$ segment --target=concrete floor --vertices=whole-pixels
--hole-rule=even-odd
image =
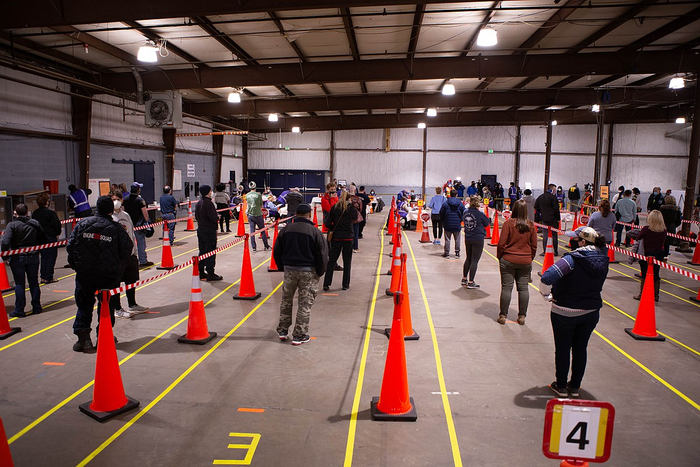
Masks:
[[[222,282],[202,284],[209,328],[220,335],[204,347],[178,344],[176,338],[185,333],[191,271],[187,269],[140,288],[136,300],[153,311],[130,320],[116,320],[117,351],[126,393],[141,402],[141,408],[101,424],[80,413],[78,405],[91,399],[95,356],[72,352],[73,282],[70,269],[58,269],[59,282],[41,288],[44,314],[11,321],[24,331],[0,343],[0,410],[16,466],[132,466],[211,465],[218,460],[244,460],[247,450],[228,446],[259,440],[249,465],[330,466],[464,465],[477,466],[556,466],[560,462],[544,458],[541,450],[545,404],[552,395],[547,386],[554,378],[554,352],[548,304],[533,287],[526,326],[496,324],[500,283],[494,247],[486,247],[477,277],[479,291],[460,288],[461,261],[441,259],[442,247],[419,243],[419,233],[407,232],[409,287],[413,324],[422,339],[406,343],[410,391],[418,411],[417,423],[372,422],[369,411],[371,397],[379,395],[388,342],[382,331],[390,325],[393,306],[383,292],[390,280],[384,273],[389,269],[388,237],[377,234],[385,214],[371,215],[359,253],[353,256],[351,289],[341,292],[339,273],[329,293],[320,293],[312,311],[311,332],[313,340],[297,348],[278,340],[276,334],[282,273],[267,273],[268,253],[252,254],[256,287],[263,297],[253,302],[232,300],[240,273],[241,245],[217,255],[217,272],[225,277]],[[638,303],[631,298],[638,291],[637,268],[613,264],[604,289],[605,308],[589,347],[589,360],[581,396],[612,403],[617,411],[610,466],[696,466],[700,457],[700,326],[694,318],[700,315],[700,307],[686,299],[697,294],[699,283],[666,271],[656,315],[658,328],[677,341],[656,342],[634,341],[623,330],[632,326]],[[196,253],[196,235],[177,229],[176,264]],[[160,258],[159,241],[150,239],[149,259]],[[674,252],[671,260],[691,269],[684,256]],[[11,311],[14,297],[5,293],[5,306]],[[425,291],[424,299],[412,255],[415,259]],[[517,316],[514,294],[509,320]],[[142,279],[159,273],[151,268],[142,273]],[[65,252],[61,250],[58,265],[65,264]],[[232,237],[221,236],[220,245]],[[439,374],[444,377],[444,397]],[[357,418],[351,416],[357,402]]]

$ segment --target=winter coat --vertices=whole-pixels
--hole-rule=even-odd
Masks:
[[[681,214],[680,209],[677,205],[673,204],[665,204],[660,207],[659,211],[661,212],[666,226],[666,230],[670,233],[675,233],[678,227],[681,223]]]
[[[297,208],[299,204],[303,203],[303,197],[300,193],[296,192],[290,192],[286,195],[285,199],[288,209],[288,216],[294,216]]]
[[[464,228],[464,237],[465,241],[483,241],[486,235],[485,228],[490,226],[490,219],[482,212],[478,209],[474,208],[469,208],[464,210],[463,218]]]
[[[616,218],[614,213],[609,213],[607,217],[604,217],[600,211],[595,211],[590,217],[587,226],[595,229],[597,233],[605,238],[608,243],[614,240],[613,233],[616,223]]]
[[[104,277],[119,278],[126,265],[127,260],[132,256],[133,244],[124,228],[118,223],[112,220],[111,216],[98,215],[83,219],[78,223],[72,232],[67,244],[68,262],[75,271]]]
[[[345,211],[343,212],[340,205],[337,202],[330,211],[328,216],[324,216],[324,223],[329,232],[333,232],[332,240],[352,240],[354,237],[354,230],[353,225],[358,217],[359,213],[355,207],[349,203]]]
[[[280,270],[303,270],[314,270],[318,276],[322,276],[325,272],[328,259],[328,244],[322,233],[316,228],[310,220],[300,217],[296,217],[281,230],[273,248],[273,255],[276,263]]]
[[[3,251],[14,250],[20,248],[40,245],[46,242],[46,236],[39,222],[26,216],[21,216],[8,223],[2,239],[1,250]],[[20,256],[34,256],[39,255],[39,251],[20,253]]]
[[[205,232],[216,232],[218,229],[218,217],[215,206],[211,199],[205,196],[198,201],[195,206],[195,218],[198,224],[198,230]]]
[[[548,226],[557,227],[560,220],[560,216],[559,203],[555,195],[547,191],[536,199],[534,209],[540,213],[541,217],[541,223]]]
[[[664,195],[661,193],[656,194],[656,195],[652,192],[648,199],[647,206],[647,211],[651,211],[660,208],[664,203]]]
[[[445,232],[458,232],[461,228],[461,224],[465,208],[460,199],[450,197],[442,206],[440,210],[440,219],[443,224]]]
[[[47,236],[58,237],[61,232],[61,224],[56,212],[46,207],[40,207],[32,212],[32,218],[37,221],[38,221]]]
[[[528,220],[534,222],[535,216],[535,203],[536,201],[533,195],[523,195],[521,199],[525,201],[527,208],[527,216]]]
[[[322,210],[324,214],[327,214],[331,209],[338,201],[339,200],[337,195],[331,196],[331,194],[327,193],[322,197],[321,206],[322,204]]]
[[[519,232],[516,227],[516,219],[511,218],[504,222],[497,247],[497,257],[500,261],[501,258],[512,263],[519,264],[531,264],[535,256],[537,249],[537,230],[534,225],[530,224],[530,229],[526,232]]]

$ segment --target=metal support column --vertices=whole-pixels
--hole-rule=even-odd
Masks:
[[[695,199],[698,180],[697,179],[697,171],[700,149],[700,84],[696,84],[695,91],[695,96],[692,125],[689,153],[688,169],[686,179],[686,189],[684,206],[683,211],[683,218],[690,220]],[[684,221],[681,234],[687,236],[690,231],[690,224]],[[683,244],[679,250],[683,250]]]
[[[552,136],[552,122],[551,117],[547,124],[546,143],[545,163],[544,176],[544,185],[543,189],[546,191],[549,184],[550,173],[551,165],[551,156],[552,148],[551,150]]]
[[[212,135],[212,146],[214,153],[215,157],[214,172],[214,184],[217,184],[221,182],[222,165],[223,153],[223,147],[224,135]]]
[[[330,141],[330,150],[329,148],[330,154],[329,167],[330,179],[331,181],[335,179],[335,174],[334,170],[335,162],[335,134],[334,130],[331,130],[330,135],[331,136]]]
[[[521,124],[518,124],[516,128],[515,144],[514,165],[514,173],[513,182],[515,183],[516,187],[519,186],[520,167],[521,153]]]
[[[600,181],[602,158],[602,152],[604,133],[604,111],[602,108],[597,115],[597,129],[595,153],[594,177],[593,182],[593,188],[594,200],[600,195]]]
[[[614,141],[614,124],[611,123],[609,126],[608,141],[608,147],[606,165],[605,180],[605,184],[609,186],[609,183],[612,179],[612,165]]]
[[[72,107],[73,130],[78,139],[78,178],[75,184],[80,188],[88,188],[90,176],[91,125],[92,109],[92,100],[73,96],[71,99]],[[72,92],[77,94],[86,95],[91,95],[88,91],[82,88],[73,87]]]
[[[242,171],[241,180],[244,179],[248,180],[248,141],[249,141],[247,136],[243,136],[241,143],[242,167]]]
[[[174,171],[175,169],[174,158],[176,143],[176,134],[177,130],[173,128],[166,128],[162,130],[165,149],[164,169],[165,171],[165,184],[173,188],[174,180]]]
[[[426,180],[427,158],[427,128],[425,128],[423,132],[423,139],[422,162],[422,197],[424,201],[426,198]]]

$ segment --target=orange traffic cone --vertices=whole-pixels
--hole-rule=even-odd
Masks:
[[[313,223],[315,228],[318,228],[317,211],[317,209],[315,205],[313,207]]]
[[[419,340],[420,337],[412,327],[412,323],[410,307],[410,301],[408,289],[407,270],[407,255],[403,254],[401,257],[401,267],[399,288],[397,292],[403,294],[402,304],[401,306],[402,310],[403,334],[404,340]],[[385,335],[390,339],[391,328],[385,328]]]
[[[578,460],[565,460],[567,459],[561,461],[560,467],[589,467],[590,464],[586,461]]]
[[[608,248],[608,252],[609,264],[616,264],[620,262],[616,260],[615,256],[615,252],[612,248]]]
[[[396,238],[400,230],[398,222],[399,222],[398,215],[395,215],[395,218],[392,220],[392,224],[394,227],[393,231],[389,244],[392,245],[396,243]]]
[[[579,227],[578,218],[578,212],[574,212],[574,219],[572,227],[572,231],[577,229]]]
[[[166,221],[163,225],[163,238],[162,255],[161,264],[155,269],[164,270],[170,270],[175,268],[172,253],[171,246],[169,240],[168,228],[168,224]]]
[[[422,215],[422,207],[419,206],[418,211],[417,221],[416,228],[416,232],[420,232],[422,233],[424,229],[423,223],[421,215]]]
[[[103,337],[97,340],[97,349],[96,366],[92,401],[79,405],[80,411],[100,422],[104,421],[133,409],[139,406],[139,402],[125,395],[124,388],[119,367],[110,315],[109,300],[110,296],[108,290],[103,290],[100,309],[100,331]]]
[[[404,342],[403,335],[402,312],[401,306],[404,294],[400,292],[394,296],[394,310],[391,335],[389,342],[380,396],[371,398],[371,411],[372,419],[378,421],[417,421],[417,415],[414,402],[409,393]]]
[[[241,213],[243,217],[243,220],[244,224],[248,224],[247,209],[247,199],[244,197],[242,201],[242,204]]]
[[[694,296],[689,297],[690,300],[696,303],[700,303],[700,291],[699,289],[697,296],[692,297]],[[0,336],[0,340],[2,337],[3,336]]]
[[[551,227],[548,227],[548,238],[545,253],[545,258],[544,258],[542,271],[537,274],[540,276],[542,276],[546,270],[554,264],[554,260],[553,243],[552,236]]]
[[[202,294],[201,285],[199,277],[199,262],[198,257],[194,256],[193,261],[191,295],[189,310],[187,332],[185,335],[178,338],[178,342],[182,343],[204,345],[213,339],[217,336],[217,332],[209,332],[208,329]]]
[[[696,242],[696,247],[693,254],[692,260],[687,262],[688,264],[699,265],[700,265],[700,242],[698,242],[697,244]]]
[[[187,223],[185,231],[195,231],[193,216],[192,212],[191,201],[189,201],[188,204],[188,216]]]
[[[429,229],[427,225],[425,225],[421,236],[420,243],[431,243],[429,231]]]
[[[654,257],[647,258],[648,264],[648,268],[642,292],[634,327],[632,328],[625,328],[625,331],[636,340],[646,340],[663,341],[666,339],[657,333],[656,329],[655,314],[655,299],[653,265]]]
[[[273,253],[278,234],[278,227],[279,221],[276,221],[274,227],[274,231],[272,244],[272,248],[270,260],[270,265],[267,270],[269,271],[267,272],[276,272],[280,271],[275,261]]]
[[[21,327],[12,327],[10,326],[8,317],[4,303],[4,299],[0,296],[0,340],[3,340],[21,331]],[[0,455],[0,461],[2,458]]]
[[[499,214],[497,210],[494,217],[493,232],[491,236],[491,239],[489,243],[490,246],[497,246],[499,242],[500,237],[499,228],[499,224],[498,220],[499,218]]]
[[[249,235],[245,234],[242,269],[240,282],[239,293],[233,296],[233,299],[254,300],[258,299],[261,295],[261,293],[256,292],[255,287],[250,255],[249,248]]]
[[[245,205],[241,203],[240,208],[238,221],[236,237],[242,237],[246,235],[245,231],[245,227],[247,222],[245,220],[244,211]]]
[[[0,291],[3,292],[7,291],[12,290],[12,288],[9,283],[5,262],[1,257],[0,260]]]
[[[395,247],[391,268],[388,274],[392,276],[391,280],[390,287],[385,290],[386,295],[393,296],[400,286],[401,274],[402,249],[402,245],[400,237]]]
[[[491,223],[489,221],[489,226],[488,224],[485,228],[485,239],[490,239],[492,236],[490,224]],[[485,214],[489,219],[490,221],[490,218],[488,214],[488,208],[486,208],[485,211],[486,211]]]
[[[390,210],[388,219],[388,223],[386,235],[391,235],[393,236],[395,232],[395,204],[394,197],[392,197],[392,202]]]
[[[14,467],[14,464],[11,455],[6,435],[2,421],[0,417],[0,465],[7,467]]]
[[[401,235],[399,235],[396,242],[394,242],[392,252],[390,253],[390,257],[400,257],[402,252],[402,240]],[[388,272],[387,271],[387,275],[393,275],[393,262]]]

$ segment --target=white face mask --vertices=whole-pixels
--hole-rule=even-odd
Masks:
[[[114,205],[114,209],[117,210],[121,209],[122,203],[120,200],[115,200],[113,201]]]

